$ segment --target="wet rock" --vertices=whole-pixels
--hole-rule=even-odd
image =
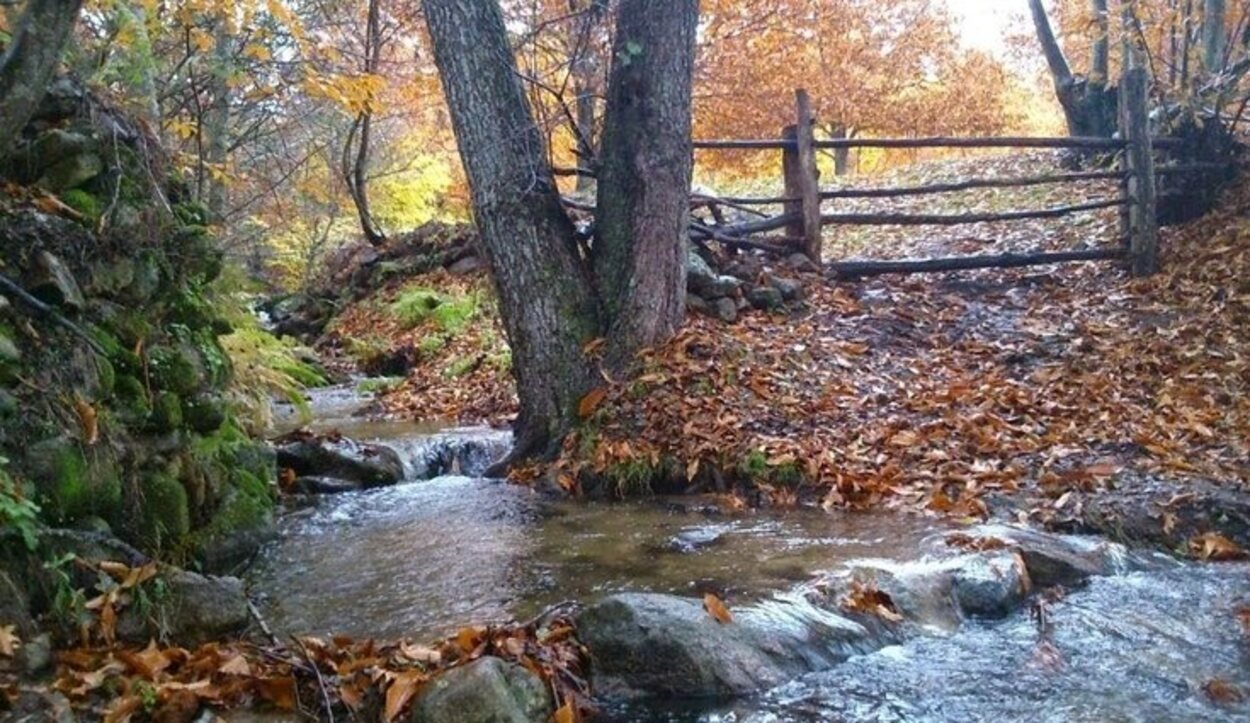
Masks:
[[[1204,481],[1186,480],[1184,486],[1149,480],[1135,480],[1114,491],[1103,491],[1083,496],[1080,501],[1081,514],[1073,527],[1075,531],[1103,535],[1126,542],[1158,546],[1170,550],[1182,547],[1193,537],[1208,532],[1219,533],[1244,548],[1250,548],[1250,490],[1233,485],[1223,486]]]
[[[757,286],[747,291],[746,298],[753,308],[767,311],[776,310],[784,307],[783,293],[776,288],[769,286]]]
[[[144,643],[155,636],[183,646],[195,646],[242,630],[249,623],[249,612],[242,582],[238,578],[205,576],[185,570],[172,570],[160,576],[162,592],[156,598],[150,610],[141,611],[133,607],[125,609],[119,617],[117,631],[119,638],[136,643]]]
[[[701,297],[694,294],[688,293],[685,298],[686,308],[689,312],[700,313],[706,315],[712,315],[712,310],[711,305]]]
[[[695,552],[715,545],[723,540],[725,531],[722,527],[702,527],[682,531],[672,538],[665,542],[663,548],[667,551],[686,554]]]
[[[303,494],[334,494],[355,491],[362,489],[360,482],[329,477],[308,476],[296,478],[292,486],[296,492]]]
[[[607,694],[646,694],[664,697],[693,698],[746,693],[776,685],[804,673],[831,667],[851,654],[875,647],[863,626],[811,606],[795,607],[799,602],[785,604],[778,602],[734,611],[734,621],[725,625],[712,618],[697,600],[657,594],[630,593],[613,595],[586,609],[578,618],[579,637],[592,655],[596,689]]]
[[[82,310],[85,306],[85,299],[79,286],[70,271],[58,257],[48,251],[40,251],[35,255],[33,265],[26,277],[27,290],[42,301],[54,306],[61,306],[75,310]]]
[[[464,666],[451,669],[426,684],[413,704],[410,720],[415,723],[540,723],[549,719],[554,707],[550,692],[542,680],[521,666],[492,657],[484,657]]]
[[[951,561],[935,562],[922,561],[912,562],[879,561],[862,563],[826,579],[822,587],[826,589],[826,605],[836,605],[846,598],[854,584],[877,589],[887,595],[899,614],[909,623],[949,631],[957,629],[961,621],[961,614],[953,590],[957,565]]]
[[[404,475],[403,463],[398,454],[388,447],[357,442],[344,437],[332,438],[298,433],[280,442],[277,448],[277,462],[279,467],[292,469],[298,477],[330,477],[359,483],[362,487],[369,488],[390,485],[400,481]]]
[[[985,525],[971,529],[968,534],[1003,540],[1011,544],[1022,556],[1029,578],[1034,586],[1041,588],[1057,585],[1072,586],[1085,582],[1089,577],[1113,574],[1121,569],[1125,553],[1122,546],[1104,539],[1047,533],[1021,527],[1002,525]]]
[[[1032,588],[1022,558],[1011,552],[999,552],[967,556],[954,571],[952,577],[952,594],[961,611],[967,616],[989,618],[1002,618],[1019,609]]]

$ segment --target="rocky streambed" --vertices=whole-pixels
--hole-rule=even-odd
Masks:
[[[248,573],[248,583],[274,627],[293,633],[429,638],[450,634],[465,624],[531,618],[558,601],[576,600],[578,633],[592,660],[592,681],[606,720],[739,721],[893,720],[1250,720],[1250,708],[1236,693],[1250,689],[1250,646],[1237,618],[1250,599],[1250,565],[1197,565],[1090,536],[1055,535],[1007,525],[963,526],[895,515],[833,515],[815,511],[734,511],[697,497],[612,503],[568,503],[548,500],[529,490],[475,477],[481,445],[507,445],[496,433],[460,430],[439,432],[375,426],[355,429],[401,459],[399,484],[314,497],[316,502],[284,516],[279,535]],[[528,672],[505,663],[479,661],[453,673],[417,705],[416,720],[545,720],[552,704]],[[416,477],[448,469],[427,461],[440,455],[454,460],[456,476]],[[712,615],[703,597],[709,593],[728,604],[728,615]]]

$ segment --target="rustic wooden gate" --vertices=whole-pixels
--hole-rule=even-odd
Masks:
[[[803,90],[796,91],[796,123],[785,128],[780,139],[752,140],[701,140],[694,143],[696,149],[712,150],[775,149],[782,152],[785,195],[780,197],[695,197],[695,205],[720,205],[755,211],[760,206],[781,205],[782,213],[736,224],[692,224],[692,237],[698,240],[714,240],[732,247],[762,249],[783,253],[800,251],[825,266],[833,277],[848,278],[890,273],[910,273],[1116,259],[1127,262],[1135,275],[1147,275],[1158,269],[1158,239],[1156,178],[1165,174],[1192,174],[1224,169],[1223,163],[1155,164],[1155,149],[1179,146],[1179,138],[1151,138],[1147,113],[1147,73],[1141,68],[1130,69],[1121,81],[1120,130],[1119,138],[1057,137],[869,138],[816,139],[809,95]],[[1113,245],[1100,248],[886,261],[824,261],[822,228],[829,225],[952,225],[1054,218],[1107,208],[1121,208],[1119,237]],[[821,190],[815,152],[852,148],[1048,148],[1117,154],[1115,168],[1011,178],[973,178],[961,182],[902,187]],[[832,200],[854,198],[896,198],[956,192],[982,188],[1010,188],[1079,182],[1093,180],[1118,180],[1117,195],[1065,206],[991,213],[928,214],[824,212],[823,204]]]

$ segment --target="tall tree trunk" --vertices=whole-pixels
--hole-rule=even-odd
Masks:
[[[578,22],[572,25],[570,43],[570,71],[575,99],[575,129],[578,159],[577,165],[583,167],[595,166],[596,150],[594,141],[596,93],[601,65],[598,37],[601,26],[607,11],[607,0],[591,0],[584,2],[571,0],[570,11],[579,11],[578,5],[585,4],[580,9],[581,15]],[[586,174],[579,174],[576,178],[576,191],[587,192],[594,187],[595,180]]]
[[[461,158],[467,174],[482,247],[496,283],[504,325],[511,347],[521,409],[516,426],[517,443],[506,461],[553,454],[576,421],[580,401],[603,381],[601,370],[585,349],[587,343],[607,334],[605,359],[610,371],[625,370],[640,347],[662,341],[676,329],[684,313],[685,270],[684,237],[691,170],[691,89],[698,0],[621,0],[603,139],[596,240],[590,250],[579,245],[570,219],[563,211],[540,130],[525,99],[498,0],[424,0],[424,9]]]
[[[11,41],[0,59],[0,158],[6,155],[17,137],[36,111],[57,68],[61,52],[69,38],[81,8],[82,0],[30,0],[13,33]]]
[[[371,245],[377,246],[385,240],[385,236],[372,215],[367,193],[369,158],[373,115],[372,98],[355,120],[345,142],[341,158],[341,173],[348,187],[349,194],[352,199],[363,234]],[[380,0],[369,0],[365,34],[363,72],[372,75],[378,72],[382,50],[382,40]]]
[[[1224,60],[1225,21],[1226,7],[1225,0],[1205,0],[1203,9],[1202,32],[1202,47],[1204,68],[1208,74],[1214,74],[1223,70]]]
[[[226,212],[228,188],[226,181],[226,168],[229,162],[231,90],[229,80],[232,73],[234,40],[229,30],[227,21],[224,15],[217,19],[213,60],[209,83],[210,102],[205,116],[205,131],[208,142],[204,162],[209,168],[204,201],[214,222],[222,221]]]
[[[621,0],[618,10],[600,158],[594,263],[614,365],[626,364],[636,349],[668,338],[680,324],[685,310],[686,271],[684,242],[688,225],[689,191],[692,176],[691,103],[694,47],[698,17],[698,0]]]
[[[519,80],[502,13],[496,0],[424,0],[424,10],[462,162],[469,180],[475,220],[498,291],[500,309],[511,348],[520,404],[514,459],[552,452],[575,420],[579,400],[602,380],[582,347],[603,332],[589,271],[583,266],[572,223],[563,210],[547,158],[542,131],[535,124]]]
[[[1116,129],[1116,93],[1107,88],[1106,78],[1088,77],[1073,73],[1051,27],[1049,19],[1041,0],[1028,0],[1037,36],[1052,77],[1057,98],[1064,112],[1069,134],[1073,136],[1111,137]]]
[[[1096,32],[1092,47],[1091,66],[1089,75],[1092,82],[1105,86],[1109,81],[1109,28],[1108,5],[1107,0],[1091,0],[1091,12],[1093,16]]]

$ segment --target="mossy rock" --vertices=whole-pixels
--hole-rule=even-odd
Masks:
[[[112,296],[120,294],[134,282],[135,274],[135,261],[128,257],[121,257],[101,260],[92,264],[90,268],[90,282],[89,287],[92,293]]]
[[[185,489],[177,478],[164,471],[150,471],[140,479],[140,502],[133,539],[145,550],[168,550],[178,545],[190,532],[190,513]]]
[[[53,191],[63,191],[80,186],[100,175],[104,170],[103,160],[96,153],[82,153],[75,155],[69,156],[47,168],[37,183]]]
[[[157,394],[153,400],[152,409],[149,419],[149,428],[158,431],[167,431],[180,428],[183,423],[182,401],[176,393],[169,391],[162,391]]]
[[[218,278],[223,270],[224,254],[218,247],[215,239],[204,226],[186,226],[179,230],[174,240],[177,245],[177,253],[182,262],[180,269],[186,278],[196,279],[203,283],[208,283]]]
[[[126,288],[126,297],[134,303],[143,303],[151,300],[156,297],[162,286],[163,280],[166,276],[160,258],[156,252],[147,249],[134,257],[134,271],[131,283]]]
[[[27,448],[24,463],[27,478],[34,485],[37,499],[49,521],[61,523],[92,515],[108,518],[114,515],[120,504],[122,493],[121,477],[116,463],[102,454],[94,455],[91,464],[80,442],[67,436],[60,436],[39,441]]]
[[[227,419],[227,409],[223,400],[215,395],[202,394],[183,400],[182,409],[182,419],[187,428],[202,434],[208,434],[219,430]]]
[[[208,380],[208,376],[197,355],[194,348],[184,344],[173,346],[157,347],[149,351],[149,370],[153,381],[158,388],[180,394],[191,394],[204,387]]]

